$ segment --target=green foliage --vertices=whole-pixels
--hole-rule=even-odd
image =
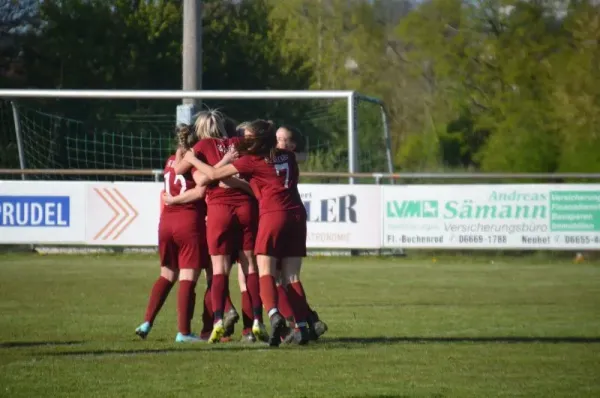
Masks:
[[[429,0],[415,4],[407,0],[204,0],[203,85],[205,89],[352,89],[382,98],[388,107],[396,166],[412,170],[434,170],[444,168],[464,168],[491,171],[600,171],[600,47],[600,7],[590,0],[567,3],[516,0],[500,1]],[[134,89],[177,89],[181,86],[182,4],[180,0],[133,1],[125,0],[18,1],[18,7],[3,6],[0,28],[5,40],[0,48],[0,82],[7,87]],[[346,109],[342,102],[297,101],[292,103],[251,101],[210,101],[205,105],[220,108],[239,121],[260,117],[297,125],[311,141],[328,142],[327,151],[313,157],[316,168],[343,169],[347,160]],[[87,132],[97,134],[123,126],[116,114],[139,115],[173,114],[174,101],[96,101],[92,107],[85,101],[33,101],[46,112],[84,121]],[[377,107],[358,106],[358,123],[361,170],[381,172],[385,168],[380,114]],[[64,132],[56,125],[57,143]],[[319,116],[309,113],[318,107]]]
[[[600,149],[596,124],[599,109],[598,91],[600,87],[597,69],[591,65],[598,65],[598,7],[584,1],[575,3],[563,14],[555,3],[522,1],[465,3],[454,0],[434,0],[423,4],[401,22],[397,32],[407,46],[407,57],[423,84],[438,123],[448,124],[448,131],[438,136],[444,164],[481,167],[483,171],[541,172],[564,171],[600,171],[597,154]]]

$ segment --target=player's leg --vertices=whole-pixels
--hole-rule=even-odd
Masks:
[[[203,233],[197,229],[193,219],[187,229],[182,225],[181,229],[176,233],[176,242],[178,246],[179,282],[177,305],[178,333],[175,342],[196,342],[201,341],[199,337],[192,333],[191,326],[192,305],[195,285],[200,272],[202,259],[202,253],[201,242],[204,238]]]
[[[306,256],[306,214],[303,210],[296,212],[290,212],[286,213],[286,222],[281,235],[286,241],[290,242],[285,248],[285,256],[282,256],[282,277],[283,283],[287,285],[287,292],[295,318],[295,330],[290,336],[290,342],[302,344],[306,344],[310,339],[307,321],[309,315],[308,306],[300,278],[300,273],[302,262],[302,258]]]
[[[246,277],[244,274],[242,263],[240,262],[237,269],[237,277],[241,295],[242,311],[242,318],[243,326],[241,342],[250,343],[256,342],[256,338],[252,332],[253,320],[252,304],[246,285]]]
[[[260,296],[256,258],[254,255],[254,248],[256,241],[256,237],[258,226],[258,209],[255,201],[251,200],[236,207],[236,216],[240,226],[241,238],[241,250],[239,254],[246,278],[247,291],[249,293],[253,308],[253,318],[261,323],[263,322],[263,313],[262,302]]]
[[[277,269],[276,280],[276,284],[278,291],[278,304],[281,314],[285,317],[287,321],[291,323],[295,322],[292,309],[291,304],[288,297],[287,291],[287,287],[283,280],[282,270],[281,265],[281,260],[278,260]]]
[[[223,317],[227,292],[227,282],[230,265],[231,241],[230,236],[231,226],[233,222],[233,210],[230,206],[218,205],[209,205],[207,217],[207,241],[211,258],[213,275],[211,285],[211,297],[213,313],[213,328],[209,340],[210,343],[214,343],[219,342],[225,333],[225,329]]]
[[[168,220],[161,219],[159,226],[159,255],[161,267],[160,271],[160,275],[153,285],[150,294],[143,323],[136,328],[135,333],[144,340],[150,332],[156,317],[163,305],[177,279],[177,264],[176,247],[172,238],[170,226]]]
[[[200,272],[198,269],[181,269],[179,275],[179,286],[177,302],[178,333],[175,340],[177,342],[197,342],[202,341],[200,337],[192,333],[191,328],[191,312],[190,307],[192,304],[192,297],[196,279]]]
[[[210,336],[213,326],[213,315],[211,294],[212,274],[212,265],[205,269],[206,289],[204,294],[203,303],[202,323],[203,325],[200,335],[201,339],[207,341]]]
[[[246,251],[247,252],[240,251],[240,262],[238,272],[238,281],[242,296],[242,301],[244,313],[244,331],[249,330],[253,336],[254,341],[257,339],[264,342],[268,342],[269,334],[263,322],[262,311],[262,300],[260,297],[260,291],[258,269],[252,252]],[[255,304],[258,297],[260,308]],[[249,336],[246,340],[250,339]]]
[[[271,333],[269,337],[269,345],[274,346],[279,346],[281,342],[281,337],[284,332],[285,334],[286,324],[285,320],[278,310],[278,297],[275,279],[277,260],[287,243],[281,237],[281,232],[285,226],[285,212],[274,212],[261,215],[259,223],[254,253],[256,254],[259,275],[260,293],[263,305],[267,312],[270,319],[271,327]]]
[[[227,342],[231,341],[231,337],[234,333],[235,329],[235,324],[239,321],[240,317],[235,307],[232,302],[230,292],[230,281],[229,277],[231,272],[231,270],[227,273],[227,277],[225,281],[225,300],[223,321],[225,330],[225,332],[221,340],[223,342]],[[230,258],[230,262],[231,268],[238,261],[237,248],[237,244],[233,242],[232,246],[235,248],[232,252]]]
[[[279,346],[281,343],[281,335],[285,332],[286,324],[285,320],[277,308],[277,291],[274,277],[276,261],[276,257],[265,255],[257,255],[257,260],[259,272],[260,294],[264,305],[269,317],[271,325],[271,331],[268,342],[270,346]]]
[[[177,271],[175,271],[167,267],[161,266],[160,276],[155,282],[151,290],[144,318],[144,322],[137,327],[135,331],[136,334],[144,340],[150,332],[156,317],[161,309],[177,279],[178,275]]]
[[[318,313],[312,309],[309,302],[308,302],[306,294],[302,285],[302,291],[307,303],[308,313],[309,313],[307,321],[309,328],[310,336],[311,340],[316,340],[325,333],[327,332],[328,328],[327,324],[322,320],[319,317]]]
[[[206,241],[206,224],[205,220],[206,216],[203,214],[199,214],[197,221],[197,226],[199,230],[200,240],[199,239],[200,251],[200,258],[199,271],[196,276],[193,282],[193,286],[192,293],[190,300],[190,319],[193,320],[195,312],[196,298],[196,288],[198,279],[202,270],[206,270],[205,271],[211,267],[210,257],[208,253],[208,247]]]
[[[300,272],[302,261],[302,257],[287,257],[282,259],[283,281],[287,286],[287,294],[291,304],[294,315],[295,322],[294,333],[290,335],[289,341],[285,342],[304,344],[308,342],[309,338],[309,331],[307,321],[309,314],[307,302],[303,293],[302,284],[300,280]]]
[[[237,219],[240,226],[241,234],[241,250],[239,254],[243,270],[246,280],[247,291],[251,301],[253,322],[252,329],[253,333],[257,339],[264,341],[268,341],[268,334],[265,326],[263,322],[263,306],[260,294],[260,287],[259,278],[254,249],[258,225],[258,208],[255,200],[250,200],[237,206],[235,210]]]

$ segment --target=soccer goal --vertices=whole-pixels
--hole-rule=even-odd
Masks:
[[[106,90],[0,90],[0,127],[3,131],[0,137],[14,137],[19,163],[11,167],[31,169],[161,170],[166,157],[174,151],[173,131],[178,117],[182,118],[181,98],[196,100],[195,111],[209,108],[218,109],[236,123],[261,118],[273,120],[277,125],[293,125],[303,133],[304,141],[301,150],[309,155],[304,167],[305,171],[394,173],[388,120],[384,104],[381,100],[350,91],[132,91]],[[141,180],[153,177],[107,175],[90,177],[97,180]],[[45,178],[39,175],[26,178]]]

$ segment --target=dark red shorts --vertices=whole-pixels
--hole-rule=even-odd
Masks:
[[[306,257],[306,251],[307,223],[306,216],[306,212],[303,208],[296,210],[270,212],[261,215],[259,219],[259,226],[254,250],[254,254],[259,255],[268,255],[279,259],[287,257]]]
[[[210,268],[211,265],[206,242],[206,227],[203,219],[199,219],[193,211],[187,217],[182,213],[165,213],[161,214],[158,231],[159,253],[161,266],[167,267],[171,269],[201,269]]]
[[[212,204],[208,206],[207,223],[207,242],[210,255],[225,255],[230,254],[239,247],[235,241],[240,241],[242,250],[253,250],[256,238],[258,218],[258,210],[255,201],[249,200],[236,205],[232,205]]]

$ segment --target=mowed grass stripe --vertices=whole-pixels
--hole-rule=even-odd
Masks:
[[[130,396],[320,396],[408,396],[441,397],[540,396],[600,396],[600,266],[596,263],[573,264],[567,260],[534,258],[496,258],[452,256],[435,258],[309,258],[302,273],[309,300],[331,329],[320,341],[307,347],[283,347],[277,350],[237,343],[181,346],[173,343],[176,331],[175,288],[165,305],[148,340],[142,342],[132,333],[143,317],[148,293],[158,273],[156,257],[144,255],[52,256],[0,254],[0,396],[74,396],[99,397]],[[234,303],[240,308],[235,274],[230,277]],[[200,315],[197,311],[193,326],[199,330]],[[198,292],[205,288],[201,281]]]

